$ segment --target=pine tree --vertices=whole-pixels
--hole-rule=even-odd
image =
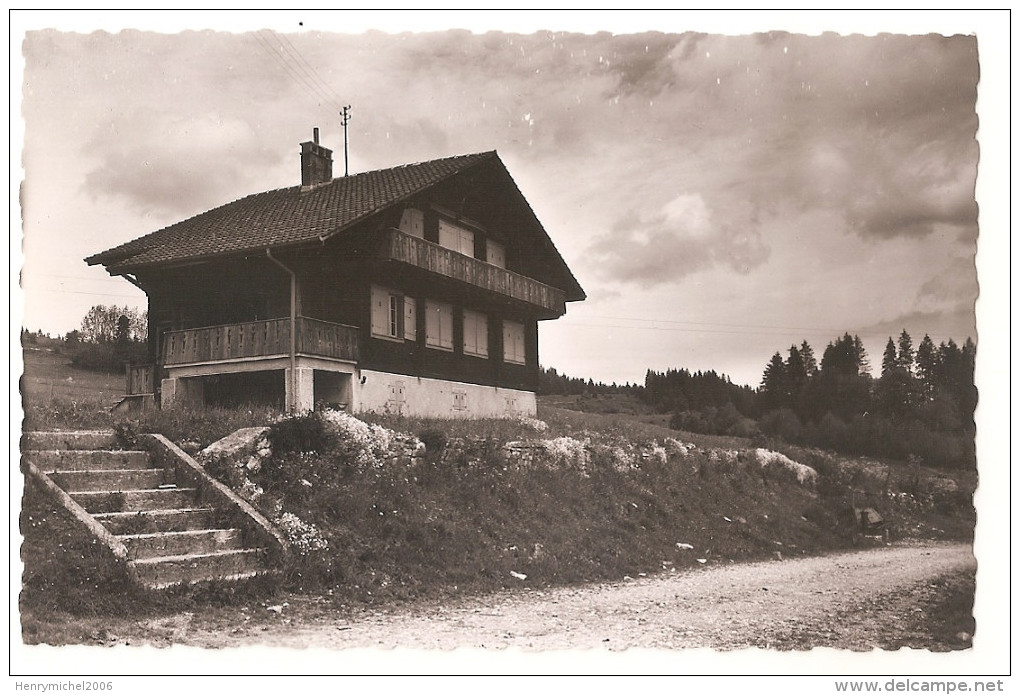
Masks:
[[[899,366],[898,357],[895,345],[891,336],[888,341],[883,354],[881,375],[884,377],[891,373],[895,369]]]
[[[862,341],[858,335],[853,335],[853,354],[857,364],[858,374],[862,376],[866,376],[870,375],[871,369],[871,365],[865,348]]]
[[[816,375],[818,371],[818,364],[814,354],[813,350],[806,340],[801,343],[800,350],[801,358],[804,364],[805,371],[806,375],[810,378]]]
[[[777,409],[783,406],[786,400],[786,383],[785,366],[780,353],[776,351],[764,371],[760,391],[763,411]]]
[[[923,392],[926,398],[930,399],[934,392],[938,368],[938,352],[930,336],[926,334],[919,345],[916,354],[915,362],[917,375],[921,382]]]
[[[898,346],[897,365],[908,374],[913,374],[915,357],[911,337],[905,329],[901,332],[898,342]]]
[[[796,345],[792,345],[789,350],[789,355],[785,364],[786,388],[788,399],[788,404],[793,403],[800,395],[807,381],[807,374],[802,354]]]

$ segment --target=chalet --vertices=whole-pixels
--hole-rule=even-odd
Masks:
[[[127,402],[152,402],[168,407],[267,400],[293,410],[307,410],[320,403],[339,404],[354,412],[375,411],[443,417],[495,417],[534,413],[538,374],[538,322],[562,317],[568,303],[586,296],[495,151],[468,154],[333,179],[331,151],[319,144],[317,128],[312,141],[300,144],[301,185],[250,195],[85,259],[139,286],[148,296],[150,364],[128,366]]]

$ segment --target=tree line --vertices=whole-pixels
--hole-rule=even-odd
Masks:
[[[890,336],[882,356],[880,377],[872,377],[872,364],[860,337],[846,333],[828,343],[819,358],[807,340],[790,346],[785,355],[777,351],[766,364],[758,388],[735,384],[725,374],[677,369],[660,372],[648,370],[643,385],[616,386],[560,375],[553,369],[542,370],[539,393],[584,394],[630,393],[659,412],[671,414],[671,427],[708,434],[784,440],[789,443],[822,447],[850,454],[919,461],[933,466],[965,468],[975,466],[974,438],[977,391],[974,382],[975,344],[969,337],[961,347],[952,338],[937,345],[927,334],[917,345],[905,329],[896,339]]]
[[[896,341],[890,336],[883,353],[880,378],[871,376],[871,364],[858,336],[845,335],[828,344],[818,365],[807,342],[790,348],[785,359],[777,351],[767,363],[758,392],[762,414],[758,423],[763,432],[791,442],[822,446],[859,455],[884,456],[903,459],[916,458],[934,466],[971,467],[975,464],[974,444],[977,392],[974,382],[975,345],[969,337],[961,348],[952,338],[937,345],[927,334],[916,348],[909,333],[904,329]]]
[[[126,364],[146,361],[147,355],[146,343],[147,337],[147,312],[127,307],[96,305],[91,308],[83,318],[79,329],[68,332],[64,337],[65,348],[70,354],[72,364],[78,368],[115,373],[124,371]]]

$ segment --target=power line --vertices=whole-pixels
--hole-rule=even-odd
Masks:
[[[117,297],[127,299],[138,299],[138,295],[130,295],[111,293],[104,293],[84,292],[76,290],[71,290],[52,288],[41,288],[37,289],[33,289],[29,292],[24,290],[25,294],[34,294],[38,292],[44,292],[64,294],[71,294],[88,296]]]
[[[660,323],[684,325],[714,326],[748,328],[759,328],[785,330],[819,331],[834,332],[839,332],[840,329],[821,327],[801,327],[753,324],[741,324],[718,322],[683,321],[660,319],[650,319],[614,316],[609,316],[589,315],[588,318],[611,320],[633,321],[651,323]]]
[[[268,31],[281,41],[281,45],[285,44],[285,48],[289,47],[289,51],[306,67],[305,73],[310,76],[313,81],[318,83],[332,97],[334,106],[338,106],[343,102],[340,97],[325,80],[322,79],[314,68],[296,48],[286,35],[277,34],[270,29]]]
[[[41,273],[35,272],[28,275],[31,276],[42,276],[55,278],[68,279],[90,282],[114,282],[120,284],[127,282],[123,278],[105,277],[90,277],[67,275],[48,273]]]
[[[789,336],[794,331],[804,334],[829,335],[848,333],[848,331],[840,331],[832,329],[820,328],[811,329],[807,328],[790,328],[778,326],[748,326],[736,324],[703,324],[707,325],[719,325],[732,328],[746,328],[750,330],[728,330],[705,328],[696,328],[622,325],[618,324],[594,324],[571,322],[565,322],[559,325],[609,329],[638,330],[652,330],[670,332],[693,333],[704,333],[734,335],[766,335]],[[880,332],[854,331],[859,335],[872,336],[883,336],[887,333]]]
[[[284,70],[304,87],[306,92],[318,102],[324,102],[340,111],[342,105],[314,82],[314,78],[306,77],[300,64],[283,47],[278,51],[271,41],[257,31],[253,36],[264,50],[269,53]]]

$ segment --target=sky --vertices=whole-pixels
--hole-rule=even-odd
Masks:
[[[1003,227],[978,222],[978,86],[993,50],[994,23],[979,14],[823,13],[804,25],[782,13],[753,15],[743,25],[730,16],[676,12],[423,15],[308,13],[156,15],[144,13],[31,18],[11,54],[22,66],[22,325],[56,335],[74,329],[94,303],[145,307],[145,296],[126,281],[85,265],[83,258],[245,195],[299,184],[298,147],[316,126],[342,174],[343,140],[338,108],[351,104],[350,169],[352,173],[495,148],[589,297],[560,319],[540,324],[540,361],[566,374],[608,382],[642,382],[647,369],[713,370],[755,387],[771,354],[807,340],[820,358],[826,344],[845,333],[859,334],[877,368],[887,339],[907,330],[915,339],[977,341],[978,241],[1002,244]]]

